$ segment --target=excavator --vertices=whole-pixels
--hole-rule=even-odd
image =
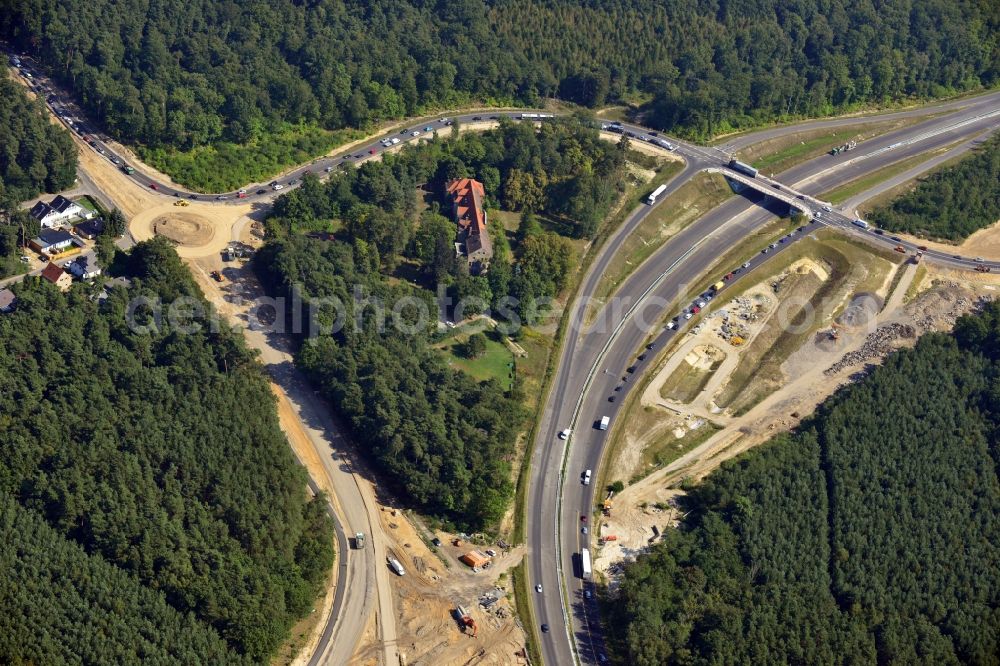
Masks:
[[[462,606],[456,606],[454,613],[455,616],[465,629],[471,630],[471,634],[467,634],[474,638],[478,634],[478,629],[475,621]]]

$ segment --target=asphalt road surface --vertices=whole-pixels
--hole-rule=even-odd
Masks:
[[[589,300],[620,242],[640,224],[653,208],[642,206],[605,242],[583,281],[570,316],[570,326],[543,416],[531,465],[528,505],[529,567],[532,585],[542,582],[546,595],[533,595],[534,617],[551,628],[540,640],[546,664],[571,664],[577,656],[586,663],[598,663],[605,650],[596,606],[583,595],[589,584],[577,578],[580,551],[594,535],[582,533],[582,519],[593,511],[596,487],[577,480],[584,469],[597,471],[609,433],[593,427],[602,415],[614,422],[621,401],[656,354],[638,362],[636,354],[648,343],[658,350],[689,323],[680,313],[675,331],[651,326],[665,305],[676,300],[710,264],[763,223],[786,210],[785,204],[750,190],[714,209],[679,233],[632,274],[618,290],[619,309],[606,308],[597,315],[598,327],[582,328],[583,304]],[[863,143],[858,149],[836,156],[825,156],[790,170],[772,182],[761,176],[764,191],[801,196],[802,208],[821,214],[802,229],[740,269],[737,280],[822,224],[864,237],[869,242],[917,250],[911,245],[853,225],[851,211],[823,210],[823,202],[811,197],[899,160],[939,148],[997,127],[1000,92],[872,117],[872,121],[937,113],[947,114]],[[277,181],[249,185],[239,191],[207,195],[178,189],[136,171],[129,176],[143,186],[169,197],[225,202],[241,199],[268,201],[300,182],[305,173],[328,174],[342,165],[355,164],[405,143],[422,140],[452,124],[497,120],[501,118],[544,120],[552,116],[534,110],[472,113],[421,122],[346,153],[304,164]],[[387,575],[375,538],[372,549],[359,557],[348,549],[346,578],[320,647],[310,663],[345,663],[372,607],[372,579]],[[337,501],[350,530],[359,524],[369,524],[370,512],[361,493],[348,493],[348,503],[338,490],[357,481],[336,476],[352,471],[347,459],[336,464],[330,450],[341,431],[285,359],[274,358],[272,370],[297,409],[337,488]],[[720,148],[701,147],[670,139],[687,164],[670,183],[660,202],[700,170],[711,168],[723,170],[730,151],[776,136],[812,129],[858,124],[859,117],[812,121],[761,131],[735,138]],[[26,80],[70,130],[90,141],[91,148],[120,167],[126,166],[63,91],[58,89],[24,58]],[[970,268],[975,260],[932,251],[924,254],[929,261]],[[658,135],[645,128],[624,124],[635,140],[653,142]],[[386,602],[378,595],[383,618],[391,618],[391,598]],[[557,437],[559,430],[574,428],[568,444]],[[344,529],[338,532],[343,553]]]
[[[589,468],[596,475],[609,434],[594,427],[603,415],[610,417],[612,428],[623,398],[653,362],[654,352],[640,362],[637,356],[648,343],[659,349],[688,324],[677,304],[677,330],[652,326],[665,307],[693,287],[705,268],[765,222],[788,209],[785,205],[749,191],[745,196],[734,197],[684,229],[637,269],[618,290],[619,304],[599,310],[592,329],[582,327],[582,304],[590,299],[619,242],[651,209],[641,206],[602,249],[584,279],[569,318],[570,324],[535,443],[527,508],[530,583],[541,583],[547,594],[532,596],[537,624],[548,624],[549,632],[540,634],[545,664],[570,664],[578,657],[585,663],[599,663],[605,649],[595,603],[584,596],[589,583],[578,578],[580,549],[589,546],[595,534],[580,530],[590,522],[599,488],[581,483],[581,474]],[[740,278],[822,224],[864,237],[869,242],[916,252],[915,246],[854,225],[851,211],[824,210],[825,203],[812,197],[886,165],[996,128],[1000,123],[997,103],[965,104],[962,110],[865,142],[853,151],[836,156],[824,156],[794,168],[772,181],[758,177],[762,191],[788,195],[821,216],[765,254],[752,258],[747,267],[737,266]],[[676,151],[690,161],[687,169],[670,183],[673,189],[710,159],[704,149],[692,153],[683,143]],[[970,268],[976,264],[973,258],[961,258],[932,251],[924,254],[929,261]],[[568,446],[557,434],[566,427],[574,430]],[[721,277],[708,278],[699,293]],[[985,262],[997,271],[1000,264]],[[723,168],[721,160],[711,166]]]

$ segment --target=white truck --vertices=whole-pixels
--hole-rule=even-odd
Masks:
[[[592,573],[591,560],[589,550],[590,549],[584,548],[581,551],[581,575],[582,579],[587,580],[591,579]]]
[[[599,425],[599,429],[603,431],[607,431],[610,423],[610,416],[602,416]]]
[[[389,567],[399,576],[405,576],[405,570],[402,565],[397,559],[388,556],[387,560]]]
[[[355,549],[363,549],[364,547],[365,535],[361,532],[356,532],[354,538],[354,545]]]
[[[653,205],[662,194],[666,191],[667,187],[665,184],[660,184],[654,191],[650,193],[646,199],[646,203],[649,205]]]

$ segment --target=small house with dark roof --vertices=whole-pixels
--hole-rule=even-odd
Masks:
[[[474,179],[464,178],[451,181],[446,185],[446,193],[452,203],[452,214],[457,226],[456,247],[467,260],[470,274],[475,275],[485,273],[493,256],[492,245],[487,228],[487,217],[483,203],[485,192],[482,183]]]
[[[57,286],[61,291],[65,291],[69,289],[72,283],[72,276],[64,271],[60,266],[50,262],[41,273],[42,278]]]
[[[83,280],[89,280],[101,275],[102,270],[98,264],[96,256],[94,252],[89,252],[80,256],[65,266],[65,269],[69,271],[73,276]]]
[[[104,228],[104,221],[100,218],[96,218],[87,220],[75,225],[74,232],[79,236],[87,240],[93,240],[103,232]]]
[[[0,312],[7,313],[13,311],[16,302],[16,298],[13,292],[9,289],[0,290]]]
[[[56,254],[74,244],[74,236],[67,231],[60,229],[43,229],[36,238],[31,241],[29,245],[34,249],[39,252],[50,255]]]

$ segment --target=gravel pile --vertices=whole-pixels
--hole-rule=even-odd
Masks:
[[[881,358],[893,349],[895,339],[909,339],[915,337],[916,329],[911,325],[895,322],[880,327],[868,335],[864,343],[860,349],[847,353],[823,373],[829,376],[836,374],[845,368],[861,364],[876,358]]]

